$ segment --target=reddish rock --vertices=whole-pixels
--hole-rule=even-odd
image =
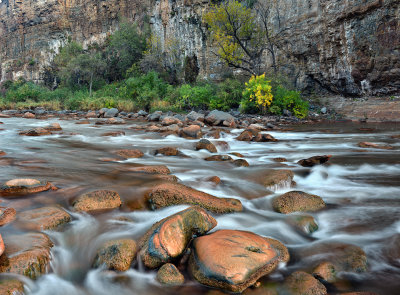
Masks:
[[[113,118],[108,118],[107,120],[103,121],[104,123],[102,124],[108,124],[115,125],[126,124],[126,121],[120,118],[116,118],[112,117]],[[100,122],[96,122],[97,125]]]
[[[228,155],[215,155],[208,157],[203,160],[210,161],[233,161],[233,159]]]
[[[305,159],[299,160],[297,163],[302,166],[305,167],[312,167],[316,165],[323,164],[327,162],[328,162],[331,157],[331,155],[325,155],[321,156],[315,156]]]
[[[182,122],[178,119],[174,117],[167,116],[165,117],[164,117],[161,123],[162,125],[166,126],[176,124],[178,124]]]
[[[197,125],[190,125],[190,126],[183,128],[180,132],[180,136],[183,137],[188,138],[192,138],[196,139],[201,137],[202,136],[201,127]]]
[[[248,129],[253,129],[262,131],[260,130],[266,130],[265,126],[264,126],[260,124],[250,124],[248,127]]]
[[[90,111],[84,116],[87,118],[97,118],[97,116],[96,112],[92,111]]]
[[[47,230],[51,230],[55,229],[59,226],[71,221],[71,216],[64,210],[58,207],[44,207],[25,211],[18,214],[17,221],[18,226],[25,229],[40,231]]]
[[[24,294],[24,287],[23,283],[15,279],[0,279],[0,294],[8,295],[23,294]]]
[[[277,142],[278,140],[271,135],[269,134],[261,134],[261,133],[253,137],[252,141],[259,142]]]
[[[110,136],[114,137],[121,136],[125,135],[125,132],[123,131],[114,131],[110,132],[107,132],[100,135],[103,136]]]
[[[249,130],[247,130],[243,131],[237,138],[236,136],[236,140],[241,141],[251,141],[253,137],[253,133]]]
[[[364,148],[371,148],[380,149],[384,149],[388,150],[393,149],[393,146],[387,145],[379,145],[375,143],[367,142],[362,142],[358,143],[358,146]]]
[[[6,248],[3,254],[0,258],[0,272],[21,274],[29,277],[35,279],[47,271],[50,260],[50,250],[53,245],[48,236],[42,233],[28,233],[28,234],[9,236],[3,236]]]
[[[271,159],[276,162],[287,162],[288,160],[286,158],[282,157],[278,157]]]
[[[83,124],[81,125],[86,124],[90,124],[90,121],[88,120],[80,120],[74,123],[77,124]]]
[[[182,256],[188,245],[194,235],[198,236],[204,234],[216,226],[217,224],[216,220],[203,209],[196,207],[191,207],[178,213],[177,213],[158,222],[151,227],[142,238],[139,244],[140,250],[139,255],[145,266],[149,268],[156,268],[165,263],[170,262]]]
[[[110,270],[123,271],[127,271],[130,267],[136,255],[137,251],[136,241],[129,239],[121,239],[119,240],[113,240],[105,242],[97,252],[96,256],[94,260],[93,267],[97,268],[104,264]]]
[[[249,167],[249,163],[244,159],[239,159],[235,160],[232,162],[235,166],[242,167]]]
[[[89,212],[99,210],[108,210],[117,208],[121,206],[121,200],[119,195],[117,192],[106,190],[99,190],[95,191],[81,195],[74,201],[72,205],[76,211],[82,211]]]
[[[1,234],[0,235],[0,256],[4,253],[5,249],[4,241],[3,240]]]
[[[6,207],[0,207],[0,226],[2,226],[11,222],[15,219],[16,214],[16,210],[14,208]]]
[[[326,287],[311,275],[302,271],[298,271],[291,274],[285,281],[285,286],[290,295],[326,295],[327,293]]]
[[[216,176],[212,176],[208,178],[206,178],[206,181],[211,182],[212,182],[217,185],[221,182],[221,181],[220,177]]]
[[[251,232],[231,230],[220,230],[208,235],[196,238],[193,242],[193,250],[189,262],[189,269],[194,278],[201,283],[213,287],[239,293],[256,283],[259,278],[268,274],[276,269],[280,262],[287,262],[289,259],[289,254],[287,248],[277,240],[262,237]]]
[[[156,209],[173,205],[179,205],[184,204],[197,205],[213,212],[222,213],[235,212],[243,210],[241,202],[239,200],[230,198],[219,198],[203,192],[194,189],[181,184],[173,183],[163,183],[155,186],[146,192],[146,199],[152,209]]]
[[[51,135],[52,133],[48,130],[44,128],[38,127],[36,128],[35,128],[24,131],[19,132],[20,135],[31,136],[38,136]]]
[[[321,197],[303,192],[299,191],[291,191],[284,194],[274,198],[272,204],[275,211],[281,213],[286,214],[294,212],[298,212],[317,211],[324,208],[326,206],[324,202]]]
[[[209,141],[210,140],[205,139],[201,139],[196,145],[196,150],[206,149],[207,150],[212,153],[216,153],[217,151],[217,150],[214,144]]]
[[[221,136],[221,131],[218,129],[214,130],[212,130],[209,134],[209,136],[214,138],[215,139],[219,139]]]
[[[318,230],[318,225],[315,220],[311,215],[290,215],[288,218],[288,223],[290,224],[300,231],[306,234],[310,234]]]
[[[176,268],[176,266],[170,263],[166,263],[168,264],[165,264],[158,270],[156,280],[157,278],[157,281],[164,285],[172,286],[176,286],[184,284],[184,277],[180,271]]]
[[[53,123],[43,128],[49,131],[61,131],[62,129],[59,123]]]
[[[172,147],[164,147],[166,148],[161,148],[156,150],[155,153],[155,155],[160,154],[162,154],[166,156],[176,156],[180,155],[180,151],[176,148]]]
[[[330,283],[334,283],[336,280],[336,270],[334,264],[326,261],[321,263],[313,270],[313,276],[315,276],[315,277],[323,280]]]
[[[237,157],[244,158],[244,157],[241,153],[235,152],[233,152],[229,154],[233,155]]]
[[[6,182],[0,189],[0,196],[7,196],[14,195],[27,194],[36,193],[48,190],[52,187],[51,183],[45,181],[41,181],[33,179],[14,179]]]
[[[124,149],[120,150],[117,150],[115,153],[120,156],[126,158],[140,158],[144,156],[144,153],[141,151],[137,149]]]
[[[23,115],[23,118],[34,119],[35,117],[35,115],[33,113],[27,112]]]
[[[4,151],[0,150],[0,157],[6,155],[6,153]]]
[[[149,166],[144,166],[134,167],[128,168],[128,171],[133,172],[143,173],[150,174],[159,174],[166,175],[171,173],[171,172],[167,166],[163,165],[147,165]]]

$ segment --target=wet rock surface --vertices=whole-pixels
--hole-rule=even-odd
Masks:
[[[213,287],[215,287],[234,292],[241,292],[250,286],[256,283],[259,278],[270,273],[278,266],[279,262],[287,262],[289,259],[289,253],[285,246],[278,241],[273,239],[265,238],[249,232],[230,230],[220,230],[211,234],[197,238],[193,241],[193,251],[190,258],[189,266],[191,274],[201,283]]]
[[[317,211],[324,208],[326,206],[324,202],[321,197],[303,192],[299,191],[290,191],[273,199],[272,205],[275,211],[286,214],[294,212],[298,212]]]
[[[6,246],[6,250],[0,258],[0,272],[12,273],[24,275],[34,279],[36,279],[47,271],[50,260],[50,250],[53,244],[46,234],[38,233],[27,233],[29,234],[4,236],[4,242]]]
[[[182,285],[184,282],[184,277],[182,273],[176,268],[176,266],[170,263],[166,263],[168,264],[165,264],[158,270],[157,275],[157,281],[164,285],[171,286],[175,286]]]
[[[48,190],[51,188],[51,183],[45,181],[41,181],[34,179],[14,179],[8,181],[4,183],[0,189],[0,196],[8,196],[28,194],[36,193]]]
[[[11,222],[15,219],[16,214],[16,210],[14,208],[8,207],[0,207],[0,226],[3,226]]]
[[[292,185],[294,174],[291,170],[283,169],[279,170],[276,170],[264,171],[257,176],[258,181],[262,183],[266,188],[273,191],[284,188],[290,188]]]
[[[181,184],[173,183],[164,183],[155,186],[146,193],[146,198],[151,208],[156,209],[168,206],[184,204],[197,205],[209,211],[220,213],[225,213],[241,211],[243,210],[241,202],[239,200],[231,198],[219,198],[206,193],[202,192]]]
[[[111,270],[122,271],[127,271],[130,267],[136,255],[137,251],[137,247],[135,241],[131,239],[121,239],[119,240],[114,240],[108,241],[101,246],[97,252],[94,260],[93,267],[99,267],[105,265],[107,269]]]
[[[139,255],[145,266],[149,268],[155,268],[165,263],[170,262],[179,257],[183,254],[189,243],[194,235],[203,235],[217,225],[216,220],[203,209],[196,207],[192,207],[173,215],[162,220],[153,225],[147,232],[139,243],[140,250]]]
[[[56,228],[60,226],[71,221],[71,216],[66,211],[61,208],[57,207],[44,207],[40,208],[29,210],[18,213],[17,222],[18,227],[24,228],[24,229],[40,231],[58,229]]]
[[[304,167],[312,167],[316,165],[323,164],[327,162],[328,162],[331,157],[331,155],[326,155],[322,156],[315,156],[305,159],[300,160],[299,159],[298,164]]]
[[[144,156],[144,153],[141,151],[137,149],[122,149],[124,150],[119,150],[114,153],[124,158],[140,158]]]
[[[205,139],[201,139],[196,145],[196,150],[200,150],[203,149],[207,150],[212,153],[216,153],[217,151],[217,149],[214,144],[209,141],[210,140]]]
[[[114,191],[104,190],[99,190],[97,191],[93,191],[82,195],[77,198],[72,204],[73,208],[77,211],[83,211],[88,212],[100,210],[108,210],[118,208],[121,204],[121,199],[118,193]]]
[[[286,290],[292,295],[297,295],[301,294],[304,295],[326,295],[327,291],[326,287],[311,275],[302,271],[298,271],[291,274],[285,281]]]

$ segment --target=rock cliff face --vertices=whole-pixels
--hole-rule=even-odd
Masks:
[[[274,13],[271,21],[275,27],[284,28],[283,40],[277,57],[282,69],[288,73],[299,88],[317,92],[326,91],[349,96],[400,93],[400,0],[272,0]],[[145,1],[115,0],[0,0],[0,80],[15,79],[22,76],[36,81],[42,80],[44,68],[48,65],[61,45],[69,38],[88,44],[95,42],[101,43],[107,35],[118,27],[120,17],[141,22],[146,14],[150,17],[152,29],[164,43],[171,42],[177,43],[182,57],[196,55],[201,77],[219,78],[222,66],[212,53],[213,49],[207,36],[207,31],[202,21],[202,16],[209,5],[209,0],[149,0]]]

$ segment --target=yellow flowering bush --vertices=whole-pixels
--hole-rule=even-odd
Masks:
[[[262,113],[266,113],[267,109],[271,104],[273,99],[272,88],[270,81],[266,80],[265,74],[257,76],[252,76],[248,82],[244,84],[246,86],[243,94],[249,101],[254,102]]]

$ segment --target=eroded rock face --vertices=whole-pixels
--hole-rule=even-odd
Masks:
[[[180,271],[176,268],[176,266],[170,263],[166,263],[168,264],[165,264],[158,270],[157,275],[157,281],[164,285],[173,286],[182,285],[184,282],[184,277]]]
[[[48,190],[52,187],[51,183],[45,181],[41,181],[34,179],[12,179],[3,184],[3,185],[0,189],[0,196],[9,196],[16,195],[29,194],[36,193]]]
[[[189,243],[192,239],[193,235],[199,236],[204,234],[216,226],[217,224],[216,220],[204,210],[198,207],[191,207],[164,219],[153,225],[140,241],[140,249],[139,254],[145,266],[149,268],[155,268],[165,263],[170,262],[179,257],[183,254]]]
[[[81,195],[72,204],[73,208],[77,211],[82,211],[89,212],[99,210],[108,210],[117,208],[121,206],[121,200],[119,195],[117,192],[105,190],[99,190],[95,191]]]
[[[275,211],[286,214],[294,212],[298,212],[317,211],[325,207],[325,204],[321,197],[303,192],[299,191],[291,191],[284,194],[274,198],[272,204]]]
[[[193,241],[193,250],[189,262],[189,269],[194,278],[203,284],[233,292],[241,292],[250,286],[256,283],[259,278],[270,273],[278,266],[279,262],[287,262],[289,259],[289,254],[287,248],[277,240],[262,237],[250,232],[230,230],[220,230],[208,235],[197,238]]]
[[[25,211],[18,214],[17,221],[18,226],[25,229],[40,231],[45,230],[50,230],[55,229],[59,226],[63,224],[67,223],[71,221],[71,216],[64,210],[58,207],[44,207]]]
[[[104,264],[106,265],[107,269],[112,270],[121,271],[125,271],[129,269],[135,257],[137,250],[136,241],[129,239],[121,239],[119,240],[114,240],[108,241],[102,245],[98,251],[94,260],[93,267],[99,267]]]
[[[178,183],[163,183],[155,186],[146,192],[146,198],[149,205],[152,209],[156,209],[173,205],[189,204],[190,205],[197,205],[205,209],[213,212],[222,213],[235,212],[243,210],[241,202],[239,200],[230,198],[219,198]]]
[[[50,261],[50,250],[53,245],[47,235],[40,233],[28,233],[28,234],[8,236],[4,236],[4,242],[6,246],[6,250],[0,258],[0,272],[4,272],[20,274],[35,279],[46,272]]]

